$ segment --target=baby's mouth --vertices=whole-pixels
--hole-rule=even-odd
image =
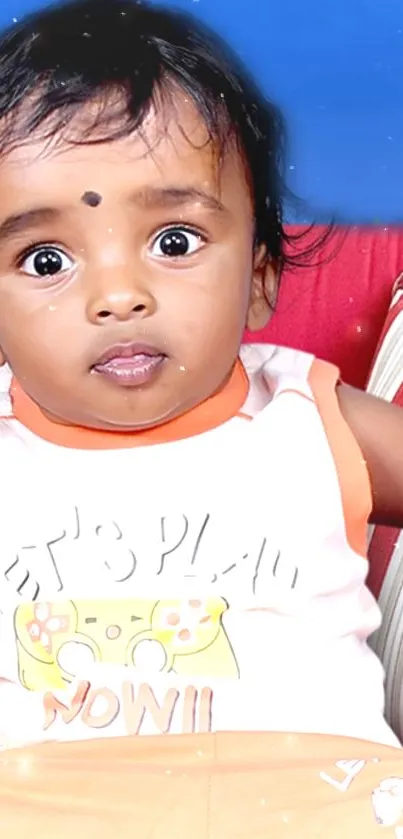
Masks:
[[[146,344],[132,343],[130,344],[117,344],[107,349],[91,367],[91,372],[95,374],[100,375],[109,381],[124,387],[137,387],[148,384],[168,357],[157,348]]]

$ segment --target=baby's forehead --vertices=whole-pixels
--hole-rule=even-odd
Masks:
[[[141,196],[140,205],[150,207],[158,190],[168,190],[171,194],[183,190],[207,193],[229,205],[240,200],[247,200],[250,192],[243,162],[234,143],[230,144],[222,155],[222,149],[210,135],[202,118],[188,97],[179,95],[170,102],[150,108],[140,126],[135,130],[127,131],[124,121],[113,123],[114,110],[105,115],[110,119],[103,122],[99,117],[105,116],[100,103],[94,101],[88,109],[83,108],[65,129],[52,133],[51,126],[41,126],[27,139],[0,155],[0,215],[24,212],[27,207],[40,205],[61,208],[102,208],[129,202],[132,195]]]
[[[9,199],[30,195],[34,201],[36,196],[45,195],[69,202],[76,200],[84,202],[89,206],[99,206],[108,194],[124,194],[128,190],[155,188],[168,183],[179,187],[192,184],[217,193],[224,189],[226,181],[236,177],[244,179],[243,167],[236,153],[228,153],[224,161],[219,161],[218,151],[214,144],[207,141],[205,133],[201,133],[198,139],[194,121],[184,125],[171,122],[162,133],[160,122],[153,123],[150,115],[149,128],[144,124],[140,131],[125,136],[100,143],[86,142],[73,142],[73,137],[33,138],[0,157],[0,200],[6,192]],[[189,137],[186,131],[188,127],[194,133]]]

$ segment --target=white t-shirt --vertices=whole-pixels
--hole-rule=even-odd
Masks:
[[[181,421],[165,440],[163,427],[153,439],[127,436],[128,444],[105,446],[106,434],[93,433],[91,448],[59,441],[64,429],[14,406],[8,371],[3,371],[3,416],[0,422],[1,503],[0,562],[0,676],[12,683],[0,685],[0,738],[3,742],[78,739],[108,736],[229,730],[279,730],[338,734],[397,744],[383,717],[383,670],[366,639],[380,624],[379,608],[366,587],[365,529],[370,503],[369,481],[361,453],[338,409],[335,368],[302,353],[266,346],[245,347],[228,388],[196,411],[199,423]]]

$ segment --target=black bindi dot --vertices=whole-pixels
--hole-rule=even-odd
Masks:
[[[101,204],[102,200],[102,196],[98,193],[94,191],[87,191],[81,196],[81,201],[88,206],[93,208],[97,207]]]

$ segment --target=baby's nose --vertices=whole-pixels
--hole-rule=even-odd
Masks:
[[[106,272],[100,272],[97,281],[92,283],[87,303],[87,316],[90,322],[96,325],[108,325],[112,321],[144,320],[155,312],[157,303],[146,282],[138,281],[129,274],[117,270],[112,276],[105,276]]]

